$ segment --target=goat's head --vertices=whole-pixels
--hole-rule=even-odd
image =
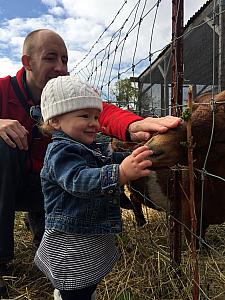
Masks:
[[[201,167],[205,159],[208,148],[211,144],[209,155],[210,159],[214,161],[225,157],[225,91],[215,96],[216,103],[212,108],[211,101],[211,94],[202,95],[196,99],[191,116],[191,120],[193,140],[193,153],[195,162],[197,167]],[[183,122],[181,125],[174,129],[170,129],[166,133],[154,135],[146,144],[155,153],[149,158],[152,160],[154,168],[170,167],[178,163],[183,164],[187,164],[187,151],[188,147],[187,138],[187,123]]]

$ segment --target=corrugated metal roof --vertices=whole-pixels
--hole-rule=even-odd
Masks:
[[[213,0],[209,0],[204,3],[206,4],[203,4],[200,8],[188,21],[184,28],[184,29],[190,25],[205,9]]]
[[[193,21],[194,23],[194,21],[206,8],[213,0],[209,0],[205,2],[193,16],[189,19],[184,27],[184,32]],[[163,50],[152,63],[151,65],[152,65],[157,62],[157,60],[163,56],[170,47],[170,45],[169,45],[167,46],[163,49]],[[147,67],[138,77],[141,77],[151,66]]]

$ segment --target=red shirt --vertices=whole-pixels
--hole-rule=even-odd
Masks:
[[[29,167],[35,172],[39,172],[42,166],[45,153],[47,146],[50,141],[50,139],[43,136],[39,139],[32,138],[31,132],[35,122],[28,114],[20,102],[15,93],[10,83],[11,76],[6,76],[8,77],[0,78],[0,118],[5,119],[11,119],[18,120],[30,133],[28,137],[29,149],[28,151],[30,159],[28,162]],[[128,111],[122,110],[113,105],[103,102],[103,110],[101,114],[99,119],[100,125],[100,131],[106,135],[113,136],[125,141],[126,139],[126,131],[129,125],[130,124],[135,121],[142,120],[142,118]],[[21,90],[25,96],[30,106],[34,105],[31,98],[30,100],[28,94],[24,87],[23,82],[22,76],[26,69],[22,68],[16,74],[17,81]]]

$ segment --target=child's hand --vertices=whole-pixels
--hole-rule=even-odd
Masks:
[[[121,186],[129,181],[135,180],[141,177],[147,176],[149,175],[151,171],[146,168],[151,167],[152,163],[149,159],[145,159],[154,153],[152,152],[154,151],[149,150],[147,146],[141,146],[133,151],[132,154],[125,158],[121,164],[120,165],[120,180]]]

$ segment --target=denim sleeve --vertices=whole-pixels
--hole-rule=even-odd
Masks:
[[[119,164],[112,164],[101,167],[91,166],[93,162],[88,164],[87,161],[88,153],[77,153],[71,145],[57,149],[52,149],[51,154],[49,156],[48,167],[49,173],[48,171],[49,180],[54,182],[69,193],[75,196],[80,197],[88,197],[95,195],[111,194],[118,191],[120,189],[119,178]]]

